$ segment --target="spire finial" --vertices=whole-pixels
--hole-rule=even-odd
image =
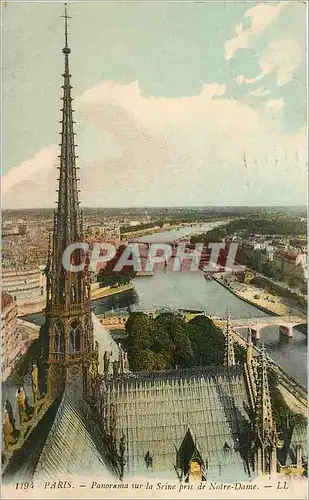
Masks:
[[[65,20],[65,47],[63,48],[63,52],[66,53],[70,53],[70,50],[68,46],[68,19],[71,19],[71,16],[68,16],[67,11],[67,3],[64,4],[65,10],[64,16],[60,16],[63,17]]]

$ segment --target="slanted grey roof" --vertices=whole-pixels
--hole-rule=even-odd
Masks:
[[[293,460],[294,458],[293,463],[296,463],[296,450],[297,446],[301,446],[302,450],[302,456],[308,458],[308,432],[307,423],[305,420],[302,424],[302,422],[296,423],[294,428],[293,430],[292,437],[290,445],[290,452],[292,452]]]
[[[102,478],[110,479],[114,478],[107,466],[107,461],[104,457],[104,451],[102,444],[96,425],[92,420],[91,416],[90,409],[85,401],[81,399],[74,399],[67,390],[65,391],[53,424],[51,428],[37,464],[34,475],[34,479],[54,481],[62,477],[66,479],[73,477],[84,477],[88,475],[94,476],[98,475]]]
[[[176,451],[180,446],[189,427],[198,445],[198,449],[204,462],[208,461],[208,475],[214,479],[222,478],[234,481],[248,478],[243,461],[237,448],[238,444],[237,439],[249,420],[243,405],[247,402],[246,388],[242,370],[236,367],[228,372],[213,371],[201,373],[175,371],[162,374],[153,374],[148,377],[142,376],[120,377],[114,380],[107,381],[107,404],[113,404],[115,409],[116,427],[116,436],[119,440],[123,431],[126,439],[126,475],[144,475],[149,473],[145,463],[145,455],[148,449],[153,457],[153,473],[175,474],[174,467],[176,463]],[[223,450],[226,443],[229,450]]]

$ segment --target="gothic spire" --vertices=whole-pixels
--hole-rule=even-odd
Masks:
[[[59,185],[57,206],[54,215],[54,222],[51,265],[47,265],[50,292],[47,301],[45,323],[41,331],[41,340],[43,351],[44,379],[48,385],[47,389],[50,395],[55,396],[71,381],[70,374],[71,368],[74,364],[75,375],[74,381],[79,384],[80,390],[89,395],[91,391],[91,366],[96,356],[94,345],[91,311],[90,284],[88,266],[77,272],[72,272],[63,266],[63,252],[72,244],[83,241],[83,224],[81,211],[79,205],[77,184],[75,146],[74,140],[73,117],[69,63],[69,56],[71,52],[68,40],[68,19],[67,8],[65,3],[64,26],[64,46],[62,50],[64,57],[64,67],[62,91],[62,125],[59,161]],[[80,250],[76,250],[73,254],[71,262],[77,265],[81,263],[85,257]],[[78,369],[79,377],[75,376]]]
[[[234,344],[232,336],[232,334],[230,326],[230,320],[229,311],[227,311],[226,329],[225,342],[224,363],[225,368],[229,368],[235,365],[235,359]]]
[[[74,127],[71,90],[72,88],[70,80],[71,78],[69,67],[69,56],[71,52],[68,43],[68,20],[67,7],[65,3],[65,15],[63,16],[65,20],[64,33],[65,42],[62,51],[64,55],[64,71],[63,75],[62,117],[61,121],[62,125],[61,138],[60,168],[57,215],[57,226],[56,230],[62,252],[65,247],[74,242],[79,241],[80,237],[80,223],[81,217],[78,199],[76,156],[75,157]]]
[[[71,52],[68,41],[68,20],[67,7],[65,3],[64,26],[64,46],[62,50],[64,57],[64,62],[62,106],[62,118],[60,122],[62,125],[60,149],[59,181],[58,198],[57,207],[55,211],[55,219],[53,239],[53,284],[52,303],[60,305],[66,303],[68,308],[70,301],[70,292],[71,286],[65,284],[66,281],[77,281],[74,294],[74,303],[76,299],[83,302],[85,293],[85,287],[86,273],[73,276],[64,269],[62,263],[63,252],[70,245],[82,240],[82,216],[78,200],[77,173],[74,136],[75,138],[72,103],[73,99],[71,95],[71,76],[69,68],[69,56]],[[74,254],[76,264],[83,259],[80,251]]]

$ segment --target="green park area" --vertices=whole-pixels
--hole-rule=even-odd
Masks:
[[[127,321],[126,328],[129,344],[129,363],[132,370],[141,371],[159,371],[172,369],[208,366],[219,366],[224,364],[224,334],[210,319],[203,315],[195,317],[187,322],[180,314],[164,313],[154,317],[141,312],[131,313]],[[236,358],[241,362],[242,352],[237,349]]]

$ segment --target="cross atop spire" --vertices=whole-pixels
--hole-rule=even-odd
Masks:
[[[66,53],[70,53],[70,49],[68,46],[68,19],[69,19],[73,18],[67,14],[67,3],[64,4],[65,8],[65,12],[64,16],[60,16],[63,17],[65,20],[65,45],[63,49],[63,52]]]

